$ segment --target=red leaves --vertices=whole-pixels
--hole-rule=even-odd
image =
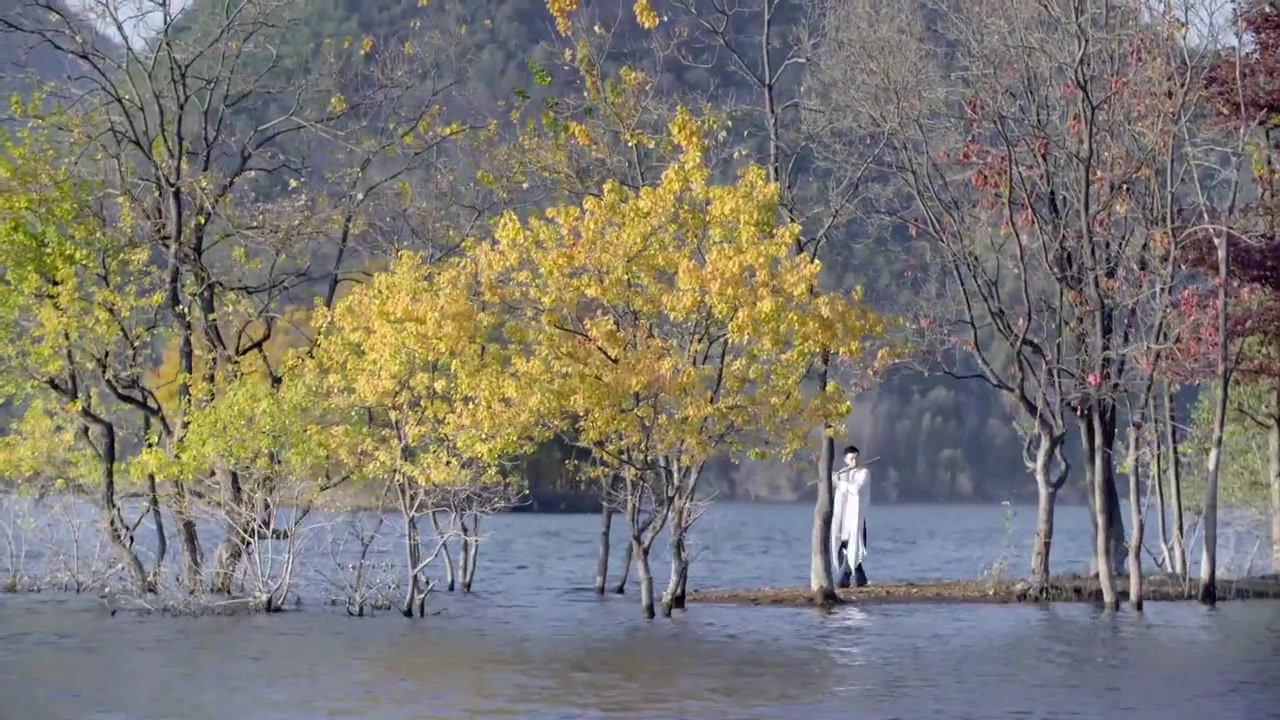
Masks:
[[[1077,139],[1081,136],[1083,129],[1083,122],[1079,113],[1072,113],[1066,126],[1066,131],[1069,136]]]
[[[1206,87],[1216,101],[1215,106],[1221,116],[1229,122],[1264,123],[1280,116],[1280,12],[1270,0],[1246,0],[1240,12],[1241,21],[1248,39],[1247,49],[1239,63],[1233,54],[1226,55],[1209,72],[1206,79]]]
[[[1185,382],[1199,382],[1213,376],[1220,344],[1218,324],[1219,299],[1217,293],[1218,282],[1214,280],[1194,289],[1185,289],[1175,298],[1170,319],[1170,334],[1176,341],[1162,353],[1160,372],[1167,377]],[[1276,321],[1280,316],[1280,298],[1256,285],[1233,281],[1228,284],[1227,342],[1234,348],[1242,341],[1263,335],[1275,337],[1280,328]],[[1254,360],[1247,357],[1239,370],[1247,374],[1261,374],[1265,372]],[[1149,349],[1138,358],[1147,368],[1151,365]]]
[[[1144,43],[1140,43],[1135,42],[1130,47],[1127,53],[1127,61],[1130,68],[1136,68],[1141,66],[1144,62],[1146,58]]]
[[[975,97],[971,96],[964,100],[964,109],[966,117],[970,120],[970,128],[976,131],[979,126],[981,113],[983,109],[983,105],[981,101]]]

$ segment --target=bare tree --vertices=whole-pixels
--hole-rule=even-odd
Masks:
[[[447,590],[451,592],[458,586],[462,592],[470,592],[474,583],[479,561],[479,550],[482,544],[481,523],[483,518],[516,506],[519,495],[518,484],[504,474],[494,475],[484,472],[477,466],[468,481],[456,485],[434,486],[427,490],[432,503],[431,522],[438,537],[444,543],[441,549],[446,574]],[[455,538],[460,542],[459,555],[455,565],[449,543]]]
[[[379,610],[388,610],[393,606],[391,597],[395,585],[392,574],[392,563],[377,560],[377,556],[393,551],[383,533],[387,518],[386,507],[387,495],[384,491],[376,509],[372,511],[349,511],[342,514],[344,522],[328,524],[321,538],[336,572],[336,577],[322,571],[317,571],[340,595],[334,600],[342,603],[348,615],[355,617],[371,616]],[[340,532],[334,531],[335,527],[342,527]]]
[[[1172,280],[1168,262],[1197,178],[1193,125],[1207,51],[1180,41],[1186,14],[1150,12],[1140,4],[1110,1],[1022,3],[1001,0],[914,4],[850,2],[833,5],[815,82],[823,84],[824,112],[836,137],[883,137],[888,147],[877,170],[890,181],[878,204],[887,227],[923,241],[921,335],[933,353],[928,362],[955,377],[977,377],[1003,394],[1018,410],[1041,500],[1033,574],[1041,584],[1048,578],[1054,500],[1069,470],[1061,449],[1072,417],[1084,448],[1097,545],[1098,571],[1107,603],[1116,603],[1112,577],[1122,567],[1125,543],[1115,473],[1115,443],[1121,401],[1135,384],[1131,352],[1159,341],[1159,323],[1138,320],[1163,310]]]

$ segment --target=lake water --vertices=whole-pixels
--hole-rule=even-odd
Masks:
[[[1213,611],[1189,604],[1149,604],[1147,613],[1106,616],[1087,604],[1045,607],[916,605],[847,607],[826,615],[810,609],[698,606],[671,620],[640,619],[635,593],[598,599],[591,592],[598,518],[590,516],[510,515],[488,520],[474,594],[432,594],[437,615],[410,621],[388,611],[357,620],[321,601],[331,594],[318,552],[334,538],[316,534],[300,577],[301,611],[271,616],[181,618],[108,612],[94,599],[61,594],[0,595],[0,720],[240,720],[488,718],[719,718],[743,720],[829,716],[864,719],[914,718],[1280,718],[1280,602],[1225,603]],[[1020,507],[1008,533],[1004,507],[889,506],[871,515],[870,579],[972,578],[1005,555],[1011,574],[1022,574],[1035,511]],[[810,508],[800,505],[722,504],[700,520],[692,587],[741,587],[802,584],[808,575],[805,552]],[[1083,508],[1061,508],[1055,554],[1057,571],[1085,569],[1090,525]],[[654,572],[666,579],[661,557]]]

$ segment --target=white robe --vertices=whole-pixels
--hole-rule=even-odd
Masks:
[[[862,532],[867,509],[870,505],[869,488],[869,471],[864,467],[851,468],[845,467],[836,474],[834,485],[833,516],[831,539],[831,555],[834,568],[833,574],[838,576],[840,571],[839,548],[841,543],[848,542],[847,552],[850,568],[855,567],[865,559],[866,551]]]

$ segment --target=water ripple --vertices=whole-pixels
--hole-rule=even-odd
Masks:
[[[696,606],[671,621],[643,621],[633,594],[598,598],[586,590],[594,567],[594,517],[511,516],[490,521],[476,593],[432,596],[443,615],[409,622],[391,612],[359,620],[312,601],[302,611],[273,616],[177,618],[106,614],[95,599],[62,595],[0,596],[0,717],[126,720],[259,720],[477,718],[760,720],[825,715],[872,720],[943,718],[947,720],[1252,718],[1277,717],[1274,696],[1280,680],[1280,603],[1231,603],[1211,612],[1194,605],[1150,603],[1146,615],[1104,615],[1086,605],[1039,607],[914,605],[845,607],[828,614],[799,609]],[[973,576],[1005,543],[999,509],[883,508],[870,564],[876,578]],[[807,509],[780,505],[715,508],[701,532],[695,586],[745,586],[804,582]],[[1087,518],[1064,512],[1054,554],[1067,568],[1087,557]],[[316,577],[304,582],[304,594],[322,595]]]

